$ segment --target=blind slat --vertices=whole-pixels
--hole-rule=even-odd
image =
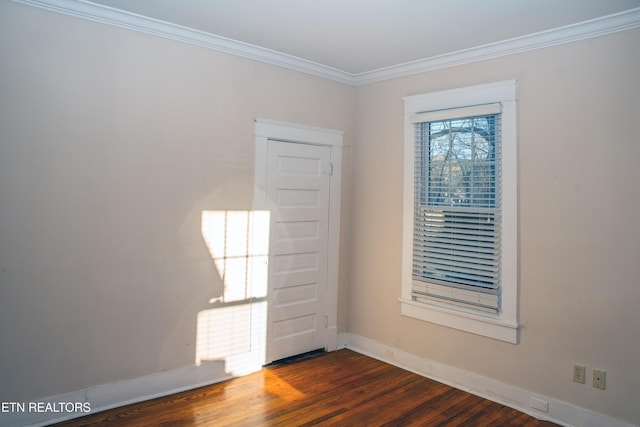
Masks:
[[[423,246],[414,249],[414,254],[421,256],[425,256],[428,254],[432,254],[432,256],[436,256],[439,254],[456,258],[460,260],[465,260],[471,262],[471,260],[476,260],[491,261],[498,262],[497,258],[495,255],[495,250],[475,251],[451,249],[438,247],[433,245]]]
[[[458,258],[447,256],[442,257],[436,255],[442,255],[437,253],[435,256],[433,255],[423,257],[424,261],[416,262],[415,265],[426,267],[439,264],[444,266],[443,269],[449,268],[458,271],[463,271],[472,273],[479,270],[478,274],[487,273],[492,273],[496,274],[498,271],[497,261],[491,262],[476,262],[479,260],[470,261]]]

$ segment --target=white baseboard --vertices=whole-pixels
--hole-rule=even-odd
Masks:
[[[75,418],[110,409],[212,384],[226,380],[234,376],[226,371],[224,362],[207,362],[198,366],[194,365],[127,380],[97,386],[32,401],[42,405],[64,402],[81,403],[89,402],[91,412],[29,412],[28,402],[24,402],[26,410],[0,413],[0,425],[4,427],[38,427]],[[348,337],[347,333],[337,333],[337,328],[333,327],[328,336],[327,350],[332,351],[345,348]]]
[[[587,427],[605,426],[612,427],[633,427],[633,425],[620,420],[538,394],[457,368],[427,359],[418,356],[390,346],[385,345],[364,337],[352,334],[346,334],[346,348],[421,375],[528,414],[538,419],[550,421],[564,426]],[[548,412],[539,411],[532,407],[533,399],[540,403],[548,402]]]
[[[17,411],[0,413],[0,425],[7,427],[42,426],[83,416],[114,408],[212,384],[231,378],[230,374],[226,372],[224,362],[214,361],[196,365],[179,368],[119,382],[101,385],[34,401],[40,404],[63,402],[83,403],[87,401],[90,405],[90,412],[30,412],[27,401],[24,411]]]
[[[564,426],[587,427],[605,426],[612,427],[633,427],[631,424],[526,390],[421,357],[358,335],[346,333],[338,333],[332,341],[336,349],[347,348],[410,371],[507,406],[541,419],[548,420]],[[198,366],[190,366],[109,384],[102,385],[38,400],[39,403],[76,402],[89,402],[91,410],[89,413],[34,412],[20,411],[0,413],[0,425],[8,427],[42,426],[110,409],[220,382],[233,377],[226,371],[224,362],[208,362]],[[548,412],[542,412],[532,408],[532,399],[548,403]]]
[[[329,326],[327,329],[326,347],[326,351],[331,352],[329,351],[334,351],[338,349],[338,338],[337,327],[335,326]]]
[[[337,335],[337,348],[335,349],[343,349],[347,347],[347,345],[349,334],[347,333],[341,333]]]

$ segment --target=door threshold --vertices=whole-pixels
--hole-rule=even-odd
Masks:
[[[300,360],[315,357],[321,354],[326,353],[326,349],[323,348],[318,349],[296,355],[276,360],[264,366],[264,367],[268,367],[276,365],[285,364],[299,361]]]

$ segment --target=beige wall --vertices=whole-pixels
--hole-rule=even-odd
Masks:
[[[640,85],[637,78],[640,67],[640,31],[635,30],[595,39],[359,87],[356,92],[356,122],[353,155],[353,183],[349,297],[349,332],[420,356],[595,411],[640,424],[638,400],[640,341],[640,221],[640,172],[636,164],[640,156]],[[401,276],[403,96],[508,79],[518,79],[520,306],[520,344],[513,345],[401,316],[399,302]],[[607,371],[607,391],[572,382],[572,363],[586,364],[589,376],[593,367]]]
[[[637,358],[640,353],[640,276],[639,173],[635,163],[640,156],[639,30],[354,88],[292,71],[172,41],[52,13],[9,2],[0,2],[0,395],[0,400],[32,399],[193,364],[196,317],[222,285],[200,234],[199,214],[204,209],[251,209],[253,177],[253,119],[259,117],[346,130],[339,329],[434,360],[602,413],[639,423]],[[519,80],[520,242],[520,344],[512,345],[408,318],[399,314],[402,201],[402,96],[514,78]],[[607,370],[607,391],[571,382],[571,365],[575,362]]]
[[[196,316],[220,290],[222,285],[200,232],[201,210],[250,210],[253,196],[254,119],[258,117],[345,130],[345,174],[349,166],[354,88],[331,81],[186,44],[2,1],[0,12],[0,401],[33,399],[194,364]],[[339,333],[346,330],[346,291],[342,282]]]

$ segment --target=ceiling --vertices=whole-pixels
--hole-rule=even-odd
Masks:
[[[557,28],[639,7],[640,0],[295,0],[95,0],[91,2],[258,46],[323,65],[352,75],[356,75],[409,62],[430,58]]]

